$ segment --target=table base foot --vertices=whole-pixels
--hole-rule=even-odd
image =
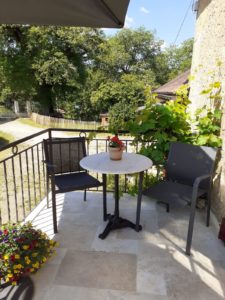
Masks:
[[[134,229],[138,232],[138,231],[142,230],[142,226],[140,225],[136,226],[136,224],[135,224],[130,221],[129,220],[114,216],[115,215],[112,215],[106,227],[102,233],[98,235],[100,239],[105,239],[111,230],[119,229],[127,227]]]

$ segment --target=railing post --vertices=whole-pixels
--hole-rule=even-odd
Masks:
[[[56,233],[58,232],[57,225],[57,217],[56,202],[55,185],[55,180],[54,175],[55,174],[50,174],[51,186],[52,205],[53,223],[53,227],[54,233]],[[51,129],[48,130],[49,142],[49,149],[50,161],[51,167],[53,164],[53,156],[52,139],[52,134]],[[52,170],[51,173],[53,172],[54,173],[54,170]]]

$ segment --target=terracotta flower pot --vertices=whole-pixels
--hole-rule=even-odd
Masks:
[[[108,147],[110,159],[113,160],[121,160],[122,158],[123,150],[124,150],[123,148],[109,147]]]

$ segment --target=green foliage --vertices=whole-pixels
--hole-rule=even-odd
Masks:
[[[146,71],[151,70],[155,73],[155,59],[161,52],[161,46],[163,42],[155,39],[153,32],[149,31],[142,27],[135,30],[129,29],[125,29],[118,31],[118,33],[107,40],[101,45],[99,59],[101,62],[100,68],[101,68],[112,78],[118,79],[124,74],[137,74],[141,75]]]
[[[191,49],[174,57],[178,64],[172,64],[167,50],[162,50],[163,41],[157,40],[154,33],[143,28],[133,29],[122,29],[114,36],[106,37],[101,30],[86,28],[61,27],[47,26],[43,27],[37,26],[1,25],[0,30],[0,102],[16,100],[24,104],[26,100],[33,101],[37,112],[47,114],[52,113],[57,109],[64,109],[66,117],[83,120],[98,120],[100,113],[106,112],[114,105],[125,100],[128,106],[144,105],[145,99],[144,91],[148,85],[155,87],[167,81],[169,74],[175,68],[181,72],[184,68],[179,66],[178,61],[182,61],[182,54],[187,56]]]
[[[129,103],[128,104],[126,100],[122,100],[114,105],[109,111],[109,131],[114,133],[118,133],[121,130],[125,130],[127,121],[134,120],[136,116],[137,107],[137,103],[133,102]]]
[[[220,82],[214,82],[206,89],[202,92],[208,99],[208,103],[212,106],[205,106],[198,110],[196,112],[195,118],[191,120],[189,115],[187,112],[187,107],[190,102],[188,96],[188,86],[186,85],[181,87],[177,92],[176,101],[170,101],[164,104],[158,104],[156,95],[153,94],[148,91],[147,104],[145,109],[141,111],[134,121],[127,122],[127,127],[134,138],[134,144],[142,143],[141,144],[140,154],[141,153],[151,158],[156,165],[157,169],[157,176],[150,174],[149,178],[147,178],[147,187],[148,187],[158,182],[160,176],[162,180],[165,162],[167,158],[170,142],[175,141],[179,141],[198,145],[202,145],[214,147],[221,147],[222,142],[220,137],[221,123],[221,94],[220,92],[221,86]],[[128,183],[128,190],[131,195],[137,193],[137,178],[134,183]],[[195,133],[192,132],[192,126],[195,125]]]
[[[107,112],[111,107],[117,103],[121,103],[121,102],[129,104],[133,103],[137,106],[143,104],[145,100],[144,90],[145,86],[145,81],[135,75],[131,74],[125,74],[117,81],[112,81],[110,80],[106,82],[101,84],[97,90],[92,92],[91,99],[92,103],[97,107],[99,111],[103,112]]]
[[[148,100],[146,108],[138,115],[135,121],[128,122],[127,127],[130,132],[134,137],[134,143],[142,142],[141,153],[151,158],[155,164],[164,165],[168,151],[170,141],[177,141],[190,142],[192,138],[191,131],[191,127],[189,121],[189,114],[186,112],[187,102],[186,98],[182,96],[181,91],[180,94],[175,101],[170,101],[164,104],[155,103],[156,99],[154,95],[151,95]]]
[[[130,195],[134,196],[138,194],[138,174],[131,175],[127,183],[127,190]],[[157,177],[150,173],[144,173],[143,184],[143,190],[149,188],[149,186],[151,186],[159,182],[159,180]]]
[[[194,42],[193,38],[186,40],[179,46],[177,46],[173,45],[168,48],[165,49],[165,57],[169,71],[168,72],[168,80],[170,80],[187,70],[190,69],[192,60],[193,42]]]
[[[221,125],[221,112],[220,108],[221,102],[220,85],[219,81],[214,83],[210,84],[209,88],[203,91],[204,94],[208,96],[208,102],[214,105],[210,108],[205,106],[196,112],[195,120],[191,120],[188,112],[187,111],[187,107],[190,102],[188,98],[188,86],[186,85],[181,87],[177,92],[176,100],[168,102],[164,104],[157,104],[157,99],[154,94],[150,94],[147,100],[147,104],[145,109],[139,113],[135,120],[127,123],[127,127],[134,138],[134,143],[136,144],[141,142],[142,144],[140,152],[145,155],[151,158],[153,161],[159,168],[163,166],[167,157],[170,142],[174,141],[178,141],[200,145],[205,145],[215,147],[221,147],[221,141],[220,135]],[[195,126],[195,132],[193,135],[192,128],[193,123]]]
[[[195,144],[200,145],[205,145],[215,147],[222,147],[222,141],[220,137],[221,125],[221,116],[222,118],[221,103],[222,98],[221,95],[221,82],[216,81],[211,83],[208,88],[203,90],[201,94],[208,98],[209,106],[204,106],[196,111],[196,120],[197,126],[196,133]]]

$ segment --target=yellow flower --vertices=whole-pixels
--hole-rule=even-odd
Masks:
[[[32,253],[32,257],[36,257],[38,254],[39,253]]]
[[[29,248],[29,246],[28,245],[24,245],[23,248],[24,250],[28,250]]]
[[[37,262],[31,265],[35,268],[38,268],[39,266],[39,262]]]
[[[20,269],[24,267],[20,264],[16,264],[18,265],[14,265],[13,268],[16,269]]]
[[[11,284],[14,286],[18,285],[17,284],[16,280],[15,282],[14,280]]]
[[[15,259],[20,259],[20,255],[19,254],[15,254]]]
[[[42,261],[45,262],[46,262],[47,258],[46,260],[46,257],[43,257]]]
[[[15,275],[16,274],[20,272],[18,270],[14,270]]]
[[[9,255],[4,255],[4,260],[8,260],[9,259]]]
[[[34,272],[34,268],[31,268],[30,271],[31,273]]]
[[[13,276],[14,275],[10,273],[6,276],[9,278],[12,278]]]
[[[26,264],[30,264],[31,262],[30,258],[29,260],[28,258],[26,261]]]

